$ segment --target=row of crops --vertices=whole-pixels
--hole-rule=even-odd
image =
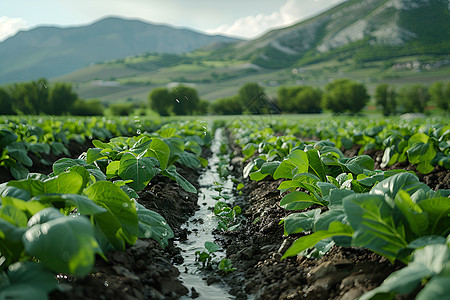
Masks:
[[[374,158],[361,154],[351,157],[345,157],[341,150],[360,144],[360,153],[368,149],[384,150],[382,167],[386,167],[398,161],[408,161],[415,166],[419,173],[428,173],[439,166],[449,169],[450,149],[450,125],[436,120],[415,122],[363,121],[323,121],[316,125],[303,126],[300,122],[273,122],[268,126],[261,122],[238,120],[229,127],[243,153],[245,165],[243,176],[253,181],[260,181],[271,177],[275,180],[281,179],[278,188],[283,197],[278,205],[293,213],[282,219],[285,235],[295,235],[304,232],[311,233],[297,238],[284,254],[282,259],[292,256],[321,257],[335,245],[346,247],[362,247],[388,258],[391,262],[400,261],[407,266],[394,273],[379,287],[365,294],[361,299],[391,299],[396,294],[409,294],[422,283],[427,283],[416,299],[437,299],[446,295],[445,288],[450,282],[450,190],[434,190],[420,181],[417,174],[400,169],[374,170]],[[298,136],[322,139],[318,141],[301,141]]]
[[[416,173],[390,167],[401,161],[413,164],[418,174],[426,174],[438,169],[450,170],[450,126],[442,119],[398,120],[339,119],[335,120],[298,119],[284,120],[242,118],[234,121],[215,121],[212,127],[226,127],[242,150],[245,166],[242,174],[248,181],[280,180],[278,190],[284,196],[278,205],[292,212],[281,221],[285,235],[295,235],[301,232],[311,232],[297,239],[284,254],[283,259],[293,256],[321,257],[334,245],[349,247],[364,247],[393,261],[401,261],[407,266],[395,273],[378,288],[363,296],[364,299],[410,292],[422,283],[427,283],[418,296],[419,300],[436,298],[446,291],[441,287],[450,281],[450,241],[448,237],[450,225],[449,190],[434,190],[419,180]],[[174,234],[163,217],[139,204],[139,192],[163,175],[190,193],[196,193],[195,187],[176,170],[180,167],[199,169],[207,165],[201,151],[211,146],[211,134],[206,122],[157,122],[136,118],[87,118],[3,117],[0,126],[1,167],[10,171],[15,179],[0,184],[0,298],[40,299],[57,287],[54,274],[85,276],[91,272],[97,255],[106,259],[105,253],[112,250],[124,250],[141,238],[153,238],[164,248]],[[42,163],[52,165],[52,174],[29,173],[33,166],[30,156],[41,157]],[[84,144],[87,140],[93,143],[79,158],[70,158],[70,143]],[[370,150],[383,152],[380,169],[375,169],[375,159],[365,153]],[[356,148],[358,155],[345,158],[344,151]],[[49,152],[62,158],[52,162],[45,159]]]
[[[134,118],[124,117],[111,119],[94,117],[90,118],[60,117],[35,117],[25,116],[19,117],[14,116],[10,117],[2,117],[0,121],[0,147],[2,151],[0,158],[0,166],[4,166],[9,169],[15,179],[21,179],[26,178],[29,168],[33,166],[33,162],[29,155],[35,155],[41,164],[46,165],[52,165],[53,162],[45,158],[51,154],[58,156],[63,155],[70,156],[69,145],[71,141],[79,144],[83,144],[87,141],[98,139],[103,141],[120,136],[129,136],[143,132],[151,132],[159,127],[159,123],[148,119],[142,120],[138,117]]]
[[[92,124],[91,134],[107,123],[112,127],[102,127],[108,141],[93,140],[93,146],[78,158],[61,158],[52,164],[52,174],[28,173],[24,179],[13,180],[0,184],[0,299],[46,299],[48,293],[58,287],[54,274],[85,276],[93,270],[96,255],[106,259],[105,253],[114,250],[123,251],[136,242],[138,238],[151,238],[158,241],[163,248],[173,236],[173,232],[162,216],[140,204],[138,192],[145,188],[155,176],[165,176],[176,182],[186,191],[196,193],[196,188],[177,171],[177,166],[200,168],[208,163],[200,156],[203,147],[208,147],[210,140],[203,123],[196,122],[187,124],[182,123],[161,125],[157,131],[144,132],[140,134],[129,137],[112,137],[121,124],[107,121],[97,127],[94,119],[78,120],[75,125]],[[12,142],[3,144],[3,154],[18,162],[24,162],[13,154],[14,143],[24,143],[24,148],[29,150],[33,145],[44,145],[45,137],[50,136],[46,129],[36,125],[16,124],[10,122],[3,132]],[[46,141],[64,143],[54,139],[60,132],[67,133],[67,124],[60,121],[49,120],[42,124],[61,130],[56,132]],[[33,128],[38,135],[27,132],[26,128]],[[76,137],[79,131],[69,133]]]

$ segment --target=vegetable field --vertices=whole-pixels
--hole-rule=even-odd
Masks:
[[[450,124],[443,118],[417,119],[322,119],[293,117],[285,120],[267,117],[196,121],[163,119],[159,121],[137,118],[88,118],[2,117],[0,125],[0,198],[0,299],[177,299],[184,297],[207,299],[195,284],[186,285],[179,272],[192,273],[209,285],[222,285],[227,293],[217,295],[216,299],[443,299],[449,294],[450,278]],[[197,237],[212,218],[217,226],[210,228],[215,239],[204,242],[204,248],[190,253],[179,245]],[[206,186],[198,177],[212,172],[219,178]],[[196,258],[195,271],[179,268],[189,257]],[[195,214],[203,204],[211,215]],[[213,192],[198,193],[205,188]]]

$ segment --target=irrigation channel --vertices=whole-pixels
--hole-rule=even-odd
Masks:
[[[232,197],[225,202],[232,204],[234,201],[231,191],[233,184],[230,176],[225,177],[220,175],[221,161],[221,147],[223,138],[223,131],[220,127],[215,132],[211,147],[212,154],[208,161],[208,166],[200,177],[199,180],[200,187],[198,195],[198,201],[200,208],[188,221],[183,228],[187,229],[188,235],[186,240],[178,243],[177,246],[182,249],[182,254],[184,259],[184,263],[178,267],[180,271],[180,279],[183,283],[190,291],[189,295],[183,297],[180,299],[207,299],[211,300],[218,299],[235,299],[228,292],[225,285],[221,283],[216,283],[208,285],[206,281],[207,274],[201,269],[203,265],[195,260],[195,251],[205,251],[204,245],[206,241],[214,242],[214,236],[213,231],[218,227],[218,222],[213,210],[214,205],[217,203],[218,187],[223,188],[224,191],[230,191],[226,194]],[[223,251],[214,252],[215,256],[214,260],[217,262],[225,257]]]

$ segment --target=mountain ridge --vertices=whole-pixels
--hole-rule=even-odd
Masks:
[[[227,46],[228,59],[247,59],[261,66],[275,69],[285,67],[298,62],[316,61],[318,57],[340,48],[346,47],[353,44],[361,49],[361,43],[365,43],[365,48],[376,47],[391,47],[393,52],[398,53],[397,47],[413,45],[408,54],[419,54],[424,51],[427,43],[430,49],[442,42],[442,51],[431,51],[432,53],[443,54],[450,48],[450,17],[448,1],[444,0],[349,0],[338,5],[325,12],[306,20],[287,27],[271,31],[256,39],[249,41],[241,41],[236,44]]]
[[[216,42],[233,42],[239,39],[216,35],[209,35],[185,28],[176,28],[171,26],[144,22],[140,20],[109,17],[88,25],[75,27],[63,27],[47,26],[37,27],[26,31],[22,31],[0,43],[0,83],[29,80],[41,77],[54,77],[69,73],[93,63],[141,54],[146,52],[169,53],[185,53]]]

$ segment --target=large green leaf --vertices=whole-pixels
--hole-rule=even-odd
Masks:
[[[26,232],[23,237],[23,242],[27,253],[35,257],[47,267],[55,272],[59,272],[81,276],[87,275],[92,270],[95,259],[95,255],[99,250],[97,242],[94,236],[93,228],[88,219],[82,216],[68,216],[51,220],[44,223],[32,225]]]
[[[176,155],[181,163],[182,164],[188,167],[196,169],[196,168],[200,168],[202,166],[201,162],[197,156],[197,155],[194,154],[186,151],[182,151],[184,152],[179,153]]]
[[[37,195],[57,193],[66,194],[66,193],[73,194],[79,194],[83,185],[83,178],[78,174],[74,172],[69,172],[65,173],[62,173],[57,176],[41,181],[42,180],[32,179],[17,180],[8,182],[7,186],[11,186],[19,188],[24,190],[28,192],[32,197]]]
[[[278,189],[283,193],[287,191],[292,191],[299,187],[303,187],[303,186],[299,181],[293,180],[286,180],[282,182],[281,182],[277,189]]]
[[[18,137],[18,135],[11,131],[6,129],[0,129],[0,149],[1,149],[12,143],[16,141]]]
[[[319,181],[319,178],[312,174],[308,173],[297,173],[293,178],[293,180],[298,182],[302,188],[306,189],[307,190],[312,194],[316,193],[320,193],[320,189],[318,185]]]
[[[28,191],[12,186],[7,186],[5,182],[0,188],[0,196],[3,197],[12,197],[24,200],[29,200],[31,197]]]
[[[47,206],[38,202],[25,200],[9,196],[2,196],[1,201],[3,206],[10,205],[16,207],[16,208],[21,210],[31,216],[38,212],[39,211],[47,207]]]
[[[403,225],[394,218],[394,209],[385,201],[385,197],[379,195],[365,194],[355,194],[347,196],[343,200],[343,206],[349,222],[355,233],[352,241],[355,246],[364,247],[383,255],[392,260],[394,259],[399,251],[407,246],[407,242]]]
[[[419,202],[418,201],[418,205],[427,213],[429,221],[429,233],[431,234],[448,235],[450,230],[450,198],[446,197],[435,197],[437,198],[426,199]]]
[[[26,178],[29,172],[27,168],[23,166],[23,164],[19,162],[16,163],[10,166],[10,170],[11,174],[14,178],[19,180],[24,179]]]
[[[26,230],[26,228],[22,227],[18,227],[9,222],[0,216],[0,252],[2,256],[7,260],[4,262],[8,265],[13,262],[17,261],[22,255],[24,249],[22,241],[22,237]]]
[[[12,223],[16,226],[21,227],[26,227],[27,222],[28,218],[25,212],[15,206],[8,203],[2,203],[2,206],[0,206],[0,217],[4,218]]]
[[[418,300],[441,299],[446,299],[448,296],[448,288],[450,285],[450,263],[448,260],[443,270],[437,275],[432,277],[430,281],[426,285],[418,294],[416,298]]]
[[[377,288],[374,289],[363,295],[359,300],[378,299],[376,295],[381,296],[388,295],[393,293],[406,294],[413,292],[423,279],[439,274],[448,263],[449,257],[450,259],[448,245],[437,244],[429,245],[415,251],[413,261],[408,266],[393,273]],[[440,299],[438,298],[420,298],[423,299]],[[448,273],[446,280],[442,277],[446,281],[448,282]]]
[[[143,206],[137,203],[137,213],[139,221],[139,233],[138,238],[151,238],[157,241],[164,249],[168,244],[168,240],[174,237],[174,234],[167,222],[162,216],[155,212],[147,209]]]
[[[292,179],[295,174],[299,173],[303,173],[307,172],[309,166],[308,157],[305,151],[299,150],[293,150],[286,159],[281,162],[281,163],[275,171],[273,177],[275,179],[283,178]]]
[[[422,208],[417,204],[412,201],[410,195],[403,190],[399,190],[396,196],[395,201],[396,206],[400,209],[407,222],[408,226],[415,235],[420,236],[424,235],[428,232],[428,228],[429,222],[427,214],[423,212]]]
[[[42,224],[47,222],[61,218],[64,216],[59,210],[53,207],[48,207],[44,209],[33,215],[29,220],[27,224],[28,228],[38,224]]]
[[[54,204],[58,204],[63,203],[57,206],[61,208],[64,207],[72,209],[76,206],[77,213],[87,215],[93,215],[102,213],[107,211],[106,209],[100,206],[86,196],[74,194],[55,194],[51,195],[42,195],[34,197],[30,200],[37,201],[44,204],[50,203]]]
[[[197,189],[188,181],[181,175],[177,172],[175,166],[171,165],[173,166],[171,166],[165,170],[163,170],[161,174],[170,178],[178,183],[185,191],[193,193],[197,193]]]
[[[346,170],[356,175],[365,173],[364,172],[364,170],[368,170],[373,171],[374,167],[374,161],[370,156],[366,155],[360,155],[350,158],[342,158],[338,159],[338,161],[344,168]]]
[[[301,150],[295,150],[290,153],[288,157],[291,162],[297,167],[296,173],[306,173],[308,170],[309,165],[308,156],[306,152]]]
[[[90,148],[87,150],[87,154],[86,159],[87,164],[90,164],[98,160],[108,158],[106,155],[102,153],[103,148]],[[98,142],[100,142],[99,140]]]
[[[312,230],[314,224],[319,215],[320,215],[321,209],[312,210],[300,213],[295,213],[291,214],[284,218],[280,221],[284,224],[284,235],[288,235],[302,232]]]
[[[138,233],[138,219],[135,202],[127,196],[124,191],[113,183],[106,181],[101,181],[95,183],[84,190],[84,192],[89,198],[99,205],[107,209],[107,212],[94,215],[94,220],[111,243],[117,250],[125,250],[125,243],[133,244],[136,242]]]
[[[355,193],[354,191],[345,189],[335,189],[331,190],[328,198],[326,199],[329,201],[329,205],[327,205],[331,208],[335,206],[336,206],[340,207],[342,204],[342,199],[343,199],[347,196]]]
[[[344,211],[342,206],[340,207],[335,207],[327,211],[326,211],[316,218],[313,228],[313,231],[326,230],[327,230],[332,222],[337,221],[338,221],[344,224],[348,223],[347,217]]]
[[[417,133],[408,140],[408,144],[409,148],[406,152],[408,156],[409,162],[413,164],[417,164],[424,161],[430,161],[436,156],[436,151],[433,144],[428,143],[429,138],[426,134],[422,133]]]
[[[62,158],[58,160],[53,164],[53,172],[56,176],[70,169],[71,167],[76,166],[83,166],[83,167],[87,166],[87,164],[84,160],[80,159]]]
[[[406,192],[411,195],[420,189],[425,190],[423,191],[427,192],[431,189],[425,184],[420,182],[418,177],[414,174],[408,173],[400,173],[386,179],[382,181],[377,184],[371,189],[370,194],[376,195],[380,195],[389,197],[389,203],[392,207],[394,204],[393,202],[397,194],[400,189]]]
[[[311,149],[306,152],[307,154],[309,166],[309,172],[312,173],[318,177],[321,181],[325,182],[326,180],[326,173],[325,166],[320,158],[320,157],[319,153],[317,149]]]
[[[8,153],[11,157],[20,162],[25,166],[30,167],[33,165],[32,159],[28,157],[27,150],[23,142],[15,142],[10,144],[5,147],[8,151]]]
[[[320,241],[327,238],[337,236],[353,236],[353,231],[351,227],[347,225],[341,223],[337,221],[331,223],[328,230],[318,231],[306,236],[301,237],[295,241],[288,249],[282,257],[282,259],[287,257],[294,256],[307,249],[314,246]]]
[[[128,180],[130,179],[134,181],[129,184],[135,190],[139,191],[145,188],[150,181],[156,174],[156,170],[151,158],[145,157],[140,158],[130,153],[126,153],[121,157],[120,164],[118,174],[123,180]]]
[[[318,204],[323,206],[323,204],[319,201],[313,197],[312,197],[304,192],[298,191],[294,191],[284,196],[280,202],[280,206],[288,210],[300,210],[305,209],[309,207],[314,204]]]
[[[170,156],[170,149],[168,145],[162,140],[157,138],[153,138],[144,156],[147,157],[153,157],[157,159],[159,161],[161,169],[163,169],[163,170],[167,168]]]
[[[10,265],[7,272],[8,284],[4,285],[0,284],[0,299],[21,299],[25,300],[46,299],[48,298],[47,294],[57,288],[58,284],[53,273],[44,267],[42,263],[26,262],[17,262],[17,263]]]
[[[273,178],[273,175],[276,170],[280,164],[281,163],[276,161],[274,162],[265,162],[258,171],[251,173],[250,174],[250,179],[254,181],[259,181],[263,179],[268,175],[271,175]]]

